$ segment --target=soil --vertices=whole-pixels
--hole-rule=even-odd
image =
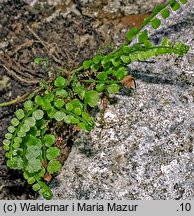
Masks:
[[[82,9],[79,4],[69,0],[69,5],[49,5],[45,2],[36,4],[32,6],[20,0],[10,0],[6,1],[1,1],[0,6],[0,102],[8,101],[23,95],[37,87],[41,80],[47,80],[58,73],[61,67],[65,73],[76,67],[84,60],[90,58],[96,53],[107,52],[113,49],[123,41],[126,29],[140,25],[147,14],[134,15],[126,17],[118,16],[113,18],[105,16],[98,18],[82,14]],[[0,107],[0,199],[36,199],[37,195],[25,181],[20,173],[16,171],[10,170],[6,167],[5,153],[2,147],[2,141],[7,128],[15,110],[23,104],[18,103],[4,107]],[[61,160],[63,161],[68,157],[76,132],[75,128],[64,128],[62,136],[63,140]],[[49,60],[48,65],[38,66],[34,63],[35,57],[41,57]]]

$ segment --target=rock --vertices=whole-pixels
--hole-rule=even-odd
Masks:
[[[9,77],[5,76],[2,76],[0,79],[0,92],[2,92],[7,86],[8,88],[8,85]]]
[[[151,12],[154,6],[158,5],[160,3],[164,3],[167,1],[163,0],[154,0],[150,3],[149,1],[143,0],[129,0],[131,1],[125,0],[80,0],[75,3],[71,0],[68,0],[64,2],[63,0],[58,0],[54,1],[50,0],[45,1],[35,0],[25,0],[23,1],[33,6],[36,4],[48,4],[51,6],[56,6],[60,7],[60,4],[64,10],[64,6],[69,6],[75,5],[82,13],[82,14],[93,18],[95,17],[99,19],[106,17],[107,18],[111,18],[109,17],[115,18],[120,16],[127,15]],[[67,8],[68,11],[68,7]]]
[[[193,169],[194,159],[194,93],[193,86],[194,82],[193,78],[194,74],[194,55],[193,51],[194,45],[194,23],[193,18],[194,12],[192,0],[179,12],[163,23],[162,27],[156,32],[151,32],[152,37],[155,41],[157,34],[160,40],[165,31],[173,41],[180,40],[191,46],[188,54],[181,59],[173,55],[167,55],[153,59],[153,61],[131,64],[129,68],[130,74],[136,78],[137,84],[137,89],[130,95],[119,94],[115,97],[119,100],[116,104],[107,106],[103,119],[99,112],[96,117],[96,126],[92,132],[88,135],[81,133],[77,139],[67,160],[64,165],[62,170],[51,185],[54,195],[54,199],[127,199],[134,200],[138,199],[142,200],[157,199],[194,199],[193,183],[194,175]],[[87,1],[82,1],[84,5]]]
[[[107,16],[118,16],[118,14],[123,15],[128,15],[140,13],[150,12],[153,8],[153,6],[155,6],[160,3],[164,3],[166,1],[162,0],[154,0],[150,5],[150,2],[149,1],[141,0],[138,1],[134,0],[129,0],[131,1],[125,0],[124,1],[118,0],[96,0],[80,0],[80,4],[83,8],[83,13],[89,15],[89,16],[94,15],[98,16],[99,15],[101,14],[101,10],[107,13]],[[99,9],[100,7],[101,9],[100,11]],[[93,13],[90,12],[94,11],[93,12]]]

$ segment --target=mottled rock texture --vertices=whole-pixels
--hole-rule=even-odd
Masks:
[[[148,62],[136,63],[129,66],[129,73],[135,77],[137,82],[137,89],[130,95],[121,94],[116,96],[117,103],[109,105],[103,117],[99,112],[96,117],[96,128],[88,135],[80,133],[79,137],[76,141],[68,158],[64,165],[60,174],[52,183],[54,195],[54,199],[130,199],[134,200],[139,199],[143,200],[156,199],[194,199],[194,97],[194,92],[193,88],[194,80],[194,54],[193,50],[194,46],[194,12],[193,1],[189,0],[189,3],[182,10],[175,14],[168,20],[164,22],[162,26],[157,32],[151,31],[151,35],[156,43],[166,33],[173,41],[180,40],[184,42],[190,46],[190,51],[184,58],[178,58],[174,55],[170,55],[159,57]],[[83,5],[87,1],[81,1]]]
[[[41,0],[43,1],[37,0],[23,0],[26,2],[32,5],[32,6],[39,2],[43,4],[47,3],[50,5],[62,5],[67,6],[71,5],[75,3],[77,8],[82,11],[82,14],[85,15],[89,16],[93,18],[96,17],[100,18],[107,17],[117,17],[123,15],[129,15],[133,14],[146,13],[151,11],[156,4],[167,2],[164,0],[148,0],[150,1],[142,0],[77,0],[72,3],[74,1],[70,0]]]

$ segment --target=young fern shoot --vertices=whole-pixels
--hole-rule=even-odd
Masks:
[[[47,183],[49,182],[53,175],[57,175],[63,165],[59,162],[60,150],[55,144],[57,138],[55,134],[51,134],[49,128],[50,123],[55,122],[62,122],[68,125],[75,125],[79,128],[87,132],[91,131],[94,127],[94,120],[91,114],[91,109],[97,106],[102,94],[116,94],[125,82],[128,75],[127,67],[131,62],[142,61],[164,54],[175,54],[181,57],[188,52],[188,46],[180,42],[172,43],[165,37],[159,45],[154,45],[150,39],[147,30],[144,28],[149,25],[155,29],[159,28],[162,19],[167,19],[170,15],[171,11],[177,11],[181,6],[187,2],[186,0],[171,0],[164,5],[157,6],[150,17],[146,18],[143,24],[139,29],[135,28],[129,30],[126,34],[127,41],[123,45],[113,52],[106,55],[95,55],[92,59],[84,61],[80,67],[72,71],[70,76],[66,77],[60,76],[56,77],[53,83],[49,83],[49,85],[41,85],[40,90],[24,103],[23,109],[18,109],[8,128],[3,144],[7,159],[7,166],[11,169],[16,169],[22,171],[24,177],[34,190],[39,192],[45,199],[52,199],[52,193]],[[133,42],[137,39],[136,43]]]

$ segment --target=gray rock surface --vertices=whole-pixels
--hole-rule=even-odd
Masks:
[[[103,18],[105,13],[107,17],[117,17],[120,15],[129,15],[133,14],[146,13],[151,11],[157,4],[166,2],[166,0],[154,0],[150,1],[142,0],[79,0],[81,1],[76,1],[79,6],[81,9],[83,15],[85,15],[95,18],[93,17]],[[28,3],[32,6],[36,4],[36,3],[40,3],[42,4],[47,3],[50,5],[65,5],[68,7],[73,7],[71,6],[75,3],[71,0],[54,0],[56,1],[50,0],[23,0]],[[1,3],[2,0],[0,0]]]
[[[137,14],[141,13],[150,12],[153,8],[155,6],[160,3],[164,3],[166,1],[164,0],[154,0],[150,1],[142,0],[80,0],[81,5],[85,8],[83,8],[83,13],[90,16],[92,15],[99,16],[101,15],[101,10],[104,12],[108,14],[106,15],[118,16],[118,14],[126,15]],[[102,9],[100,10],[99,11],[99,7]],[[92,8],[93,10],[90,9]]]
[[[130,199],[134,200],[138,199],[142,200],[157,199],[194,199],[194,105],[194,63],[194,13],[193,0],[189,0],[189,3],[177,14],[163,24],[163,28],[159,29],[157,35],[162,36],[163,32],[167,32],[169,37],[173,40],[181,40],[190,46],[190,51],[184,58],[178,59],[175,55],[171,55],[159,57],[150,62],[136,63],[132,64],[129,68],[130,73],[136,78],[137,84],[137,89],[130,95],[117,95],[118,103],[108,106],[103,117],[99,113],[96,117],[96,127],[89,135],[81,134],[74,145],[69,157],[65,163],[61,172],[52,184],[54,196],[54,199]],[[154,38],[156,37],[154,32],[152,32]]]

